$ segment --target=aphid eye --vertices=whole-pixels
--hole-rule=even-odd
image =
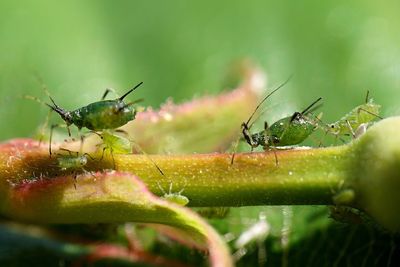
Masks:
[[[333,125],[331,125],[332,130],[334,128],[336,127]]]

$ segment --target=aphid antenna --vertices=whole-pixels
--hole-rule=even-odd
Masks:
[[[312,111],[308,112],[311,113],[316,120],[324,126],[325,130],[325,135],[329,133],[330,131],[329,129],[331,128],[330,124],[325,123],[319,116],[315,116],[315,115],[310,112]],[[336,139],[339,139],[342,143],[346,143],[346,141],[340,137],[336,135]],[[324,130],[323,127],[322,129]]]
[[[130,102],[125,105],[125,107],[138,103],[139,103],[144,101],[144,98],[140,98],[142,99],[138,99],[134,101]]]
[[[22,95],[21,98],[23,98],[31,100],[38,102],[38,103],[43,105],[47,105],[48,104],[38,98],[30,95]]]
[[[157,184],[159,188],[163,194],[164,195],[166,195],[167,194],[163,188],[162,187],[160,183],[159,182],[158,180],[157,183]]]
[[[126,93],[119,98],[117,98],[121,101],[128,95],[133,91],[143,84],[143,82],[140,82],[140,83],[135,86],[135,87],[131,89]]]
[[[140,146],[140,145],[133,141],[134,140],[129,139],[130,142],[144,155],[145,155],[146,158],[150,160],[157,169],[162,176],[166,177],[166,176],[159,166],[156,163]]]
[[[67,114],[68,112],[67,111],[59,107],[51,97],[49,96],[50,99],[53,104],[54,105],[51,105],[47,103],[45,103],[45,104],[60,115],[64,121],[68,122],[69,120],[68,116],[67,118]]]
[[[261,105],[273,94],[280,89],[290,81],[293,76],[293,75],[294,74],[290,75],[288,79],[271,92],[265,97],[261,101],[257,106],[254,111],[249,118],[246,123],[248,125],[255,114]]]
[[[41,86],[46,95],[50,97],[50,94],[45,83],[44,83],[43,79],[39,73],[35,70],[34,69],[33,74],[38,82]]]
[[[144,99],[142,98],[140,99],[138,99],[134,101],[128,103],[123,106],[124,107],[119,108],[118,112],[119,111],[121,111],[125,108],[134,104],[144,101]]]

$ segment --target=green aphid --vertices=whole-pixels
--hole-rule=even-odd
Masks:
[[[87,164],[88,160],[87,156],[85,155],[78,156],[68,155],[61,155],[57,157],[58,165],[61,169],[62,170],[75,170],[81,168],[82,168]]]
[[[277,147],[291,146],[296,145],[302,142],[315,131],[318,125],[318,120],[307,115],[313,110],[313,107],[323,98],[319,98],[301,112],[296,112],[292,115],[281,119],[269,126],[267,122],[264,123],[264,129],[257,133],[252,134],[250,131],[251,125],[249,125],[252,118],[263,102],[284,85],[287,81],[281,85],[265,97],[256,108],[248,120],[241,125],[242,129],[242,134],[245,141],[251,146],[251,150],[259,146],[263,147],[265,151],[273,149],[277,165],[279,163],[274,149]],[[233,164],[234,155],[233,155],[231,162]]]
[[[79,171],[88,172],[84,167],[87,165],[88,161],[88,157],[94,160],[90,155],[86,153],[82,155],[72,155],[71,151],[70,151],[63,149],[64,150],[69,152],[69,155],[64,155],[58,154],[57,161],[58,161],[58,165],[62,171],[71,171],[74,176],[74,186],[76,189],[76,179],[78,172]]]
[[[101,160],[103,159],[105,151],[107,150],[109,151],[113,161],[113,166],[115,170],[115,165],[114,154],[128,154],[132,153],[132,146],[134,145],[136,149],[144,155],[145,155],[148,160],[153,164],[161,175],[165,177],[165,175],[159,166],[147,154],[140,146],[140,145],[129,139],[116,133],[121,133],[128,136],[128,133],[122,130],[114,130],[116,131],[109,130],[105,130],[101,132],[92,132],[98,135],[102,140],[101,144],[96,145],[100,148],[102,148],[102,155],[100,159]]]
[[[367,95],[364,103],[354,108],[347,114],[335,123],[330,124],[326,127],[326,131],[336,136],[350,136],[357,137],[363,133],[364,133],[368,125],[369,124],[376,119],[382,119],[379,115],[380,105],[373,103],[373,99],[369,97],[369,91],[367,91]]]
[[[106,129],[114,129],[124,125],[128,122],[135,119],[136,111],[132,105],[138,101],[126,103],[122,100],[144,82],[141,82],[118,99],[110,100],[104,100],[109,91],[108,89],[103,96],[101,101],[98,101],[72,111],[67,111],[59,107],[49,95],[50,99],[54,105],[47,104],[51,109],[58,113],[65,122],[66,122],[67,126],[74,125],[78,127],[78,129],[85,128],[95,131],[98,131]]]
[[[172,183],[171,181],[169,188],[169,192],[167,193],[165,192],[159,183],[158,184],[158,185],[160,189],[163,194],[163,196],[161,196],[161,198],[174,203],[182,206],[186,206],[189,202],[189,200],[186,196],[182,195],[184,188],[179,191],[180,192],[173,193],[172,190]]]
[[[129,139],[117,134],[110,130],[105,130],[101,132],[94,132],[93,130],[93,133],[98,135],[101,138],[102,142],[98,144],[97,143],[97,147],[102,148],[102,155],[100,159],[101,161],[104,157],[104,155],[107,149],[111,156],[113,161],[113,166],[115,170],[115,166],[114,153],[119,154],[127,154],[132,153],[132,145],[130,140]]]
[[[114,129],[124,125],[128,122],[134,120],[137,112],[137,111],[132,105],[142,100],[140,99],[126,104],[123,99],[143,83],[142,81],[119,98],[112,100],[104,100],[107,95],[110,91],[108,88],[104,94],[101,101],[98,101],[72,111],[67,111],[59,107],[49,94],[49,98],[53,104],[44,103],[54,111],[58,113],[65,122],[67,127],[69,136],[71,136],[69,125],[75,125],[80,131],[83,127],[93,131],[99,131],[107,129]],[[52,125],[51,128],[49,144],[49,154],[52,154],[51,148],[52,134],[54,128],[60,125]],[[82,144],[83,142],[83,137],[81,136]]]
[[[102,140],[102,144],[98,144],[102,147],[103,147],[103,151],[108,150],[106,149],[110,150],[110,153],[123,154],[127,154],[132,153],[132,145],[130,140],[129,139],[117,134],[113,133],[114,132],[107,130],[105,130],[100,133],[98,133],[98,134]]]

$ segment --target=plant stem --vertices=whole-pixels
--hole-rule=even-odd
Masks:
[[[238,153],[232,166],[230,162],[232,154],[170,155],[166,156],[154,155],[150,156],[140,155],[115,155],[116,170],[134,173],[140,177],[151,191],[159,195],[163,195],[160,185],[166,193],[172,186],[172,193],[185,189],[182,194],[189,198],[189,206],[236,206],[259,205],[280,205],[289,204],[293,205],[308,204],[332,204],[332,196],[346,178],[346,168],[348,164],[346,158],[347,146],[313,149],[297,149],[281,151],[276,151],[279,162],[276,166],[273,151],[257,153]],[[162,176],[156,169],[150,158],[161,168],[166,176]]]

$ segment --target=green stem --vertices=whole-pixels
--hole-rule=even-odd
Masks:
[[[346,155],[348,150],[346,146],[328,148],[312,149],[295,149],[276,152],[280,164],[276,165],[273,152],[237,154],[233,165],[231,165],[231,154],[170,155],[166,156],[148,156],[161,168],[165,175],[161,175],[147,157],[142,155],[115,155],[116,170],[134,173],[139,176],[147,185],[150,190],[159,195],[163,195],[158,184],[167,192],[172,182],[172,192],[177,192],[184,189],[183,195],[189,198],[189,206],[230,206],[302,204],[333,204],[332,197],[346,178],[346,170],[349,165]]]
[[[393,117],[381,121],[372,127],[360,138],[347,145],[329,148],[281,150],[276,152],[279,162],[276,166],[274,152],[252,153],[238,153],[232,166],[230,154],[151,155],[114,155],[116,170],[137,175],[155,194],[162,195],[164,191],[173,193],[181,191],[190,201],[189,206],[225,206],[270,205],[331,204],[353,206],[365,211],[386,227],[394,231],[400,231],[400,214],[399,210],[400,194],[400,137],[398,133],[400,128],[400,117]],[[46,146],[39,147],[31,141],[26,142],[19,140],[0,146],[0,203],[2,210],[9,210],[14,199],[10,199],[10,192],[16,191],[12,184],[18,184],[21,180],[40,175],[50,178],[67,175],[71,172],[60,171],[55,158],[49,158]],[[112,158],[108,156],[101,161],[94,160],[84,167],[88,170],[106,172],[114,167]],[[164,176],[159,173],[154,163],[158,165],[165,174]],[[19,193],[24,192],[17,188]],[[77,185],[79,189],[79,176]],[[62,196],[62,190],[58,197]]]

